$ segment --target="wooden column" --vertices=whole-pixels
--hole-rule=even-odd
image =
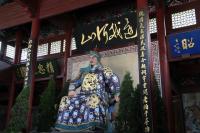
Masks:
[[[21,55],[21,45],[23,40],[22,35],[22,31],[17,31],[16,34],[16,42],[15,53],[14,64],[16,64],[20,63]]]
[[[154,111],[154,103],[152,103],[152,95],[153,87],[152,89],[153,77],[153,61],[151,53],[151,42],[149,28],[149,20],[148,1],[146,0],[137,0],[137,17],[138,21],[137,25],[138,37],[138,48],[139,76],[140,85],[141,93],[141,101],[142,109],[143,121],[144,133],[155,133],[154,129],[154,116],[152,115]]]
[[[170,86],[170,78],[169,65],[167,55],[167,46],[165,37],[166,37],[165,17],[165,12],[164,5],[163,1],[159,1],[156,5],[156,9],[157,13],[156,15],[157,19],[157,29],[158,29],[157,33],[157,37],[159,45],[160,64],[161,70],[161,77],[163,92],[162,90],[166,109],[167,115],[168,132],[170,133],[174,133],[174,127],[172,109],[172,94]]]
[[[72,36],[73,24],[74,22],[72,18],[70,16],[70,19],[67,19],[68,23],[67,21],[66,30],[66,42],[64,56],[64,60],[63,75],[63,88],[64,86],[65,81],[66,83],[67,75],[67,61],[70,56],[71,50],[71,42]]]
[[[27,123],[27,132],[29,132],[32,126],[32,108],[33,100],[35,85],[35,73],[36,67],[37,55],[38,39],[40,27],[39,13],[39,9],[37,13],[32,20],[31,35],[29,40],[27,56],[26,73],[24,84],[24,85],[29,87],[30,91],[29,102],[29,107]]]
[[[6,122],[6,126],[7,126],[10,118],[10,115],[14,99],[15,95],[16,85],[16,77],[15,68],[13,68],[12,73],[12,79],[9,91],[9,98],[7,110]],[[13,64],[15,65],[20,63],[21,51],[22,37],[22,33],[21,31],[17,31],[16,33],[16,37],[15,50],[14,62]]]

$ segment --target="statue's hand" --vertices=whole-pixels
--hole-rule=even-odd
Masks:
[[[76,96],[76,92],[74,91],[69,91],[68,94],[69,97],[75,97]]]
[[[114,97],[116,102],[119,102],[120,100],[119,96],[116,96]]]
[[[69,84],[72,80],[71,79],[67,79],[66,83],[67,81]]]

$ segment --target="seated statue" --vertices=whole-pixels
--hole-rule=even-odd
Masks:
[[[61,100],[59,107],[57,120],[55,126],[56,129],[61,131],[68,132],[77,132],[93,130],[104,130],[106,126],[108,109],[109,105],[108,97],[113,97],[118,103],[119,98],[120,82],[118,76],[113,73],[111,69],[107,67],[103,67],[100,62],[101,58],[100,54],[94,51],[89,51],[90,60],[90,64],[86,67],[80,69],[80,73],[78,77],[70,83],[68,96],[64,96]],[[81,87],[80,91],[78,94],[75,90],[79,87]]]

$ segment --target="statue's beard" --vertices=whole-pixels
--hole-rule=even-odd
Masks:
[[[91,68],[95,67],[94,66],[94,64],[91,60],[90,63]]]

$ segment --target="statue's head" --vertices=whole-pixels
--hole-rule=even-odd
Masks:
[[[90,57],[90,63],[91,65],[95,65],[99,64],[101,60],[101,56],[98,52],[94,51],[89,51],[89,53],[88,53]]]

